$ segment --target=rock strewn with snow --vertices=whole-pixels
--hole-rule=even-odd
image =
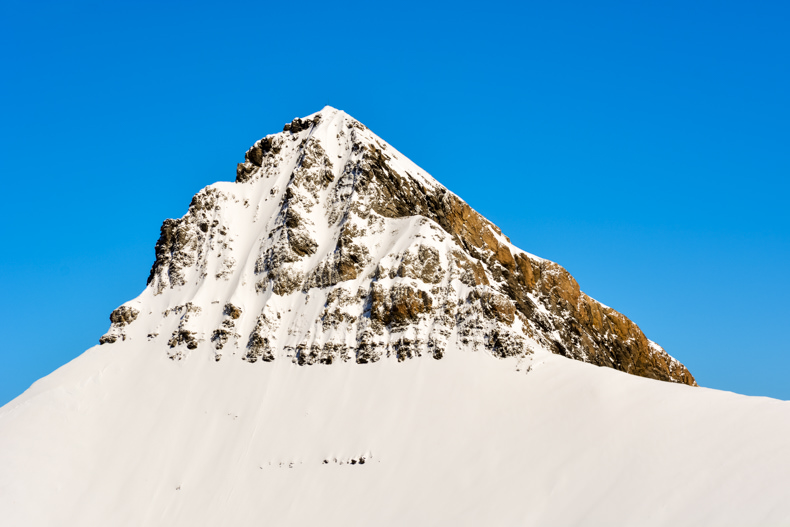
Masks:
[[[316,114],[287,124],[282,132],[258,140],[238,166],[236,183],[215,183],[196,194],[184,218],[164,221],[146,291],[126,308],[141,311],[139,318],[114,324],[102,343],[146,334],[151,340],[168,334],[172,358],[180,359],[206,346],[218,361],[225,351],[251,362],[268,362],[283,356],[299,364],[330,364],[336,361],[375,362],[387,357],[400,361],[426,355],[440,360],[449,349],[485,350],[497,357],[526,355],[539,348],[579,360],[650,378],[696,385],[689,371],[646,337],[630,319],[588,297],[563,267],[515,248],[502,231],[348,114],[328,107]],[[227,305],[234,306],[236,316],[228,316]],[[180,315],[180,319],[163,317],[162,312]]]

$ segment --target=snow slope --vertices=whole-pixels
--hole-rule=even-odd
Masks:
[[[674,525],[790,525],[790,448],[790,403],[650,380],[540,352],[525,359],[495,360],[483,352],[450,352],[444,360],[384,361],[362,367],[351,362],[307,368],[285,361],[249,364],[240,361],[174,360],[124,341],[116,346],[96,347],[44,379],[0,411],[0,517],[6,526],[207,525]]]

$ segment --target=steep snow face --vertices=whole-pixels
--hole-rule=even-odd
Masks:
[[[287,124],[282,132],[258,140],[238,166],[236,183],[216,183],[197,193],[183,218],[165,221],[145,293],[113,312],[111,330],[100,340],[105,344],[133,338],[166,342],[170,358],[182,359],[194,353],[220,360],[229,355],[251,362],[284,359],[303,365],[341,361],[371,363],[386,358],[401,361],[422,356],[441,359],[449,349],[481,350],[497,357],[522,356],[542,350],[652,378],[695,384],[686,368],[648,340],[629,319],[585,296],[564,268],[515,248],[500,230],[387,143],[345,113],[326,106],[321,112]]]

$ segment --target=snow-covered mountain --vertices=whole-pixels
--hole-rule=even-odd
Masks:
[[[111,326],[99,345],[40,381],[0,410],[0,524],[5,525],[539,525],[790,525],[790,457],[790,403],[698,388],[691,374],[626,317],[586,296],[564,268],[515,248],[499,229],[349,115],[329,107],[255,143],[238,167],[236,181],[213,184],[196,194],[184,218],[164,221],[146,290],[111,313]]]
[[[257,141],[238,168],[236,182],[210,185],[195,196],[184,218],[164,222],[147,288],[141,296],[119,308],[110,316],[113,324],[103,343],[127,339],[167,342],[169,356],[181,360],[192,354],[257,361],[291,360],[301,365],[347,361],[367,363],[389,358],[401,361],[427,355],[440,360],[449,350],[483,350],[497,357],[522,356],[539,348],[587,362],[661,380],[696,384],[687,369],[644,335],[629,319],[583,294],[574,279],[560,266],[516,248],[500,230],[417,166],[346,113],[328,107],[316,114],[288,123],[282,132]]]

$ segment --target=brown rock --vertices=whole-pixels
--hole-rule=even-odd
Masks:
[[[651,350],[647,339],[637,326],[623,315],[602,306],[582,293],[575,279],[562,267],[549,261],[533,259],[522,253],[513,254],[507,244],[500,242],[501,231],[456,196],[443,188],[428,189],[407,174],[399,174],[389,166],[387,157],[379,148],[367,147],[364,151],[364,160],[356,168],[361,175],[359,185],[362,190],[376,197],[370,202],[373,210],[382,216],[396,218],[419,214],[437,223],[456,240],[464,253],[452,253],[454,263],[461,271],[460,279],[469,285],[489,285],[509,298],[508,304],[500,302],[496,296],[480,298],[483,314],[510,326],[518,315],[531,322],[540,330],[544,344],[559,354],[651,378],[694,385],[695,381],[686,368],[668,357],[665,352]],[[425,308],[414,292],[402,291],[397,306],[388,302],[385,292],[373,293],[374,310],[370,314],[385,324],[406,324]],[[489,336],[496,349],[503,338],[498,334]],[[537,299],[547,310],[548,314],[538,309],[532,298]],[[399,276],[414,276],[405,269],[398,271]],[[486,268],[494,279],[494,284],[487,278]]]

